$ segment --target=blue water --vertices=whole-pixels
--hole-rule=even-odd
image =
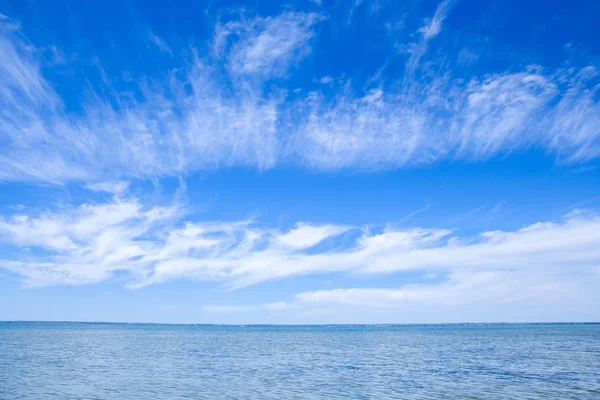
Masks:
[[[463,399],[600,399],[600,324],[365,326],[236,326],[57,323],[0,322],[0,399],[349,399]]]

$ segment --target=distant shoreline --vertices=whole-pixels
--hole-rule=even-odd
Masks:
[[[103,321],[55,321],[25,320],[1,320],[0,324],[77,324],[100,325],[149,325],[172,326],[195,326],[218,327],[407,327],[430,326],[489,326],[493,325],[500,326],[529,326],[552,325],[600,325],[600,321],[543,322],[466,322],[444,323],[343,323],[321,324],[248,324],[243,323],[235,324],[201,323],[173,323],[151,322],[125,322]]]

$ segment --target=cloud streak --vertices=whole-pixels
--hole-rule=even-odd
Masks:
[[[443,21],[449,17],[451,2],[443,1],[431,19],[417,31],[404,76],[360,94],[352,81],[337,80],[298,93],[288,86],[290,77],[319,43],[319,28],[328,22],[321,14],[288,11],[274,16],[246,18],[242,13],[226,22],[217,22],[210,52],[202,53],[195,49],[181,67],[165,72],[165,80],[140,77],[139,96],[118,92],[107,83],[107,96],[92,93],[82,101],[81,112],[69,111],[52,83],[42,74],[40,52],[26,40],[18,24],[4,16],[0,21],[0,163],[0,180],[57,182],[112,180],[176,175],[187,172],[237,166],[266,169],[289,164],[318,170],[329,169],[378,170],[434,163],[446,159],[476,161],[533,148],[556,156],[560,162],[581,163],[596,159],[600,154],[599,72],[597,67],[549,69],[532,65],[521,71],[509,71],[458,79],[450,71],[420,71],[421,59],[430,43],[443,35]],[[177,54],[153,33],[148,40],[170,57]]]
[[[302,160],[316,167],[327,168],[346,168],[356,166],[368,169],[381,169],[410,165],[427,164],[443,159],[481,160],[534,147],[542,150],[555,152],[564,162],[580,162],[592,159],[598,154],[600,136],[588,122],[596,123],[598,108],[595,67],[583,71],[561,70],[552,75],[534,69],[526,72],[493,75],[483,80],[473,79],[461,87],[443,78],[423,85],[414,82],[410,92],[391,92],[376,88],[361,98],[350,92],[340,94],[332,101],[326,101],[319,93],[314,93],[308,117],[300,124],[298,146]],[[414,95],[415,86],[424,95]]]
[[[311,49],[309,42],[314,35],[314,25],[324,18],[316,13],[304,13],[286,12],[274,18],[273,17],[245,19],[232,21],[216,25],[214,49],[219,56],[223,56],[227,59],[229,68],[234,76],[240,76],[257,75],[263,78],[282,75],[286,73],[291,64],[298,61],[310,53]]]
[[[521,269],[452,271],[443,283],[430,283],[408,284],[398,288],[348,288],[302,292],[295,295],[291,301],[263,304],[264,308],[275,315],[294,315],[298,318],[339,323],[360,322],[388,323],[397,321],[412,322],[441,322],[535,321],[584,320],[594,321],[599,317],[594,307],[600,299],[598,288],[600,284],[600,274],[598,270],[580,275],[547,270],[545,274],[525,268]]]
[[[370,297],[381,298],[383,304],[390,301],[460,301],[460,292],[472,296],[522,296],[515,290],[525,285],[530,287],[523,292],[528,296],[546,290],[558,293],[567,286],[571,290],[600,284],[600,217],[580,212],[572,213],[562,221],[538,223],[513,231],[487,231],[472,237],[457,236],[451,229],[429,228],[397,229],[391,226],[363,230],[358,227],[301,223],[283,230],[263,226],[253,221],[188,221],[183,207],[176,203],[159,206],[147,206],[139,199],[124,192],[123,185],[106,185],[102,189],[116,194],[103,202],[63,208],[58,212],[31,214],[19,209],[10,217],[0,219],[0,240],[12,248],[13,257],[0,259],[0,267],[22,276],[27,286],[74,285],[91,284],[115,278],[115,273],[132,289],[176,279],[188,279],[218,282],[231,289],[297,276],[339,272],[357,275],[377,275],[411,271],[424,275],[434,274],[444,277],[444,283],[413,285],[396,290],[337,292],[299,296],[294,304],[310,303],[315,298],[331,301],[339,295],[351,302],[357,299],[368,305]]]

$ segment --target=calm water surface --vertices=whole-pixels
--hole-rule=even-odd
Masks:
[[[192,326],[124,324],[40,323],[0,323],[0,399],[336,399],[455,399],[600,399],[600,324],[375,326]]]

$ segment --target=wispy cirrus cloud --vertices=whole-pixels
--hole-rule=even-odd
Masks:
[[[259,17],[230,21],[223,24],[217,23],[215,30],[215,36],[214,49],[217,54],[226,58],[228,65],[234,76],[258,75],[266,78],[273,75],[277,76],[286,73],[291,64],[298,61],[311,52],[311,47],[309,41],[315,36],[314,25],[323,20],[321,15],[313,13],[286,12],[276,17]]]
[[[419,32],[423,34],[423,39],[428,40],[435,37],[440,33],[442,28],[442,24],[447,14],[452,3],[452,0],[445,0],[440,3],[437,8],[433,16],[429,22],[419,29]]]
[[[226,22],[217,22],[210,49],[205,55],[197,50],[178,68],[163,72],[167,79],[141,79],[136,97],[108,87],[105,95],[93,93],[83,99],[81,111],[68,110],[52,82],[42,72],[39,51],[24,38],[25,30],[6,16],[0,20],[0,139],[0,180],[64,182],[177,175],[184,172],[239,166],[267,169],[286,164],[315,169],[389,169],[433,163],[444,159],[479,160],[533,148],[556,155],[560,162],[580,163],[596,159],[600,153],[598,83],[600,78],[596,66],[547,70],[541,66],[529,66],[520,71],[493,72],[482,76],[453,78],[453,70],[420,71],[421,60],[431,42],[443,35],[444,21],[450,17],[452,1],[441,2],[433,15],[415,34],[404,76],[362,93],[351,80],[337,80],[296,93],[288,84],[288,78],[319,42],[318,31],[328,21],[320,14],[287,11],[275,16],[245,16],[241,13]],[[164,52],[178,55],[163,39],[153,34],[148,39]]]
[[[168,45],[162,38],[151,31],[149,31],[148,34],[148,39],[150,43],[158,48],[160,52],[167,54],[171,56],[173,55],[173,53],[171,49]]]
[[[413,83],[409,92],[374,89],[362,97],[344,91],[329,102],[318,93],[313,93],[307,118],[299,123],[298,150],[302,159],[315,167],[328,168],[345,168],[353,166],[370,169],[377,169],[429,163],[442,159],[482,160],[498,155],[534,147],[556,153],[565,162],[580,162],[594,158],[599,149],[600,134],[592,127],[597,118],[597,70],[592,67],[583,70],[561,70],[549,75],[539,68],[520,73],[508,73],[493,75],[481,80],[473,79],[463,85],[441,78],[425,84]]]
[[[0,136],[5,144],[0,148],[0,180],[38,180],[56,182],[75,180],[97,180],[104,176],[110,177],[129,176],[141,177],[169,175],[196,169],[209,169],[221,166],[244,165],[267,169],[277,162],[279,145],[277,136],[278,110],[282,100],[279,96],[265,96],[245,87],[235,93],[214,77],[223,76],[219,66],[223,60],[232,65],[234,75],[241,71],[266,73],[270,67],[275,74],[284,71],[288,64],[306,53],[313,26],[318,19],[316,15],[296,13],[272,18],[254,18],[248,26],[236,28],[243,37],[216,59],[195,57],[179,71],[171,71],[167,81],[140,88],[141,101],[126,93],[116,93],[111,99],[94,94],[83,104],[83,113],[68,113],[58,94],[40,72],[40,53],[22,39],[18,25],[7,18],[3,19],[0,41],[0,101],[3,111],[0,115]],[[165,43],[157,36],[152,36],[154,43],[166,51]],[[227,24],[227,35],[231,35],[234,28]],[[282,29],[288,35],[283,38],[277,36]]]
[[[405,84],[410,84],[411,79],[414,79],[414,75],[421,59],[427,50],[428,42],[439,34],[442,29],[442,24],[446,17],[452,4],[453,0],[443,0],[438,6],[432,18],[426,24],[419,28],[418,32],[421,36],[417,42],[409,44],[408,49],[410,56],[406,65]]]

